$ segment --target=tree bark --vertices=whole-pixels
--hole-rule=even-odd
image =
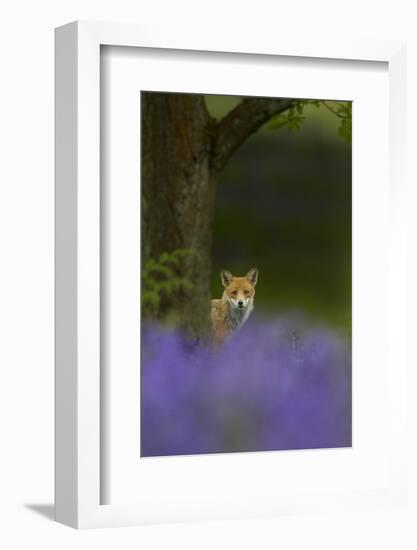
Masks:
[[[220,121],[216,129],[211,156],[211,167],[213,171],[219,171],[226,163],[229,158],[233,153],[251,134],[255,132],[273,116],[289,109],[295,100],[289,99],[257,98],[246,98]]]
[[[164,252],[171,253],[179,248],[191,250],[191,255],[186,258],[181,275],[186,277],[192,284],[191,289],[182,288],[159,302],[157,316],[161,318],[175,311],[178,324],[194,336],[204,335],[207,326],[210,299],[209,286],[211,267],[211,227],[216,187],[216,175],[240,144],[275,114],[291,107],[291,100],[279,100],[256,98],[246,99],[217,124],[208,113],[203,95],[142,92],[141,154],[141,198],[142,266],[150,258],[157,259]]]
[[[182,288],[160,302],[158,317],[163,317],[173,310],[178,317],[179,324],[195,335],[203,332],[208,317],[211,235],[210,227],[212,216],[215,184],[210,171],[210,157],[212,134],[214,123],[206,108],[203,96],[187,94],[142,93],[142,190],[142,263],[149,258],[157,259],[163,252],[171,253],[178,248],[191,250],[191,255],[184,259],[184,276],[193,284],[191,289]]]

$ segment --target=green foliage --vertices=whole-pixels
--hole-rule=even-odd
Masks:
[[[350,143],[352,136],[352,103],[339,101],[315,100],[296,100],[289,109],[272,117],[268,124],[268,128],[275,130],[280,128],[286,126],[289,131],[299,130],[304,119],[305,121],[304,108],[308,105],[314,105],[316,108],[325,107],[340,119],[340,124],[338,130],[338,135]]]
[[[192,288],[192,284],[186,277],[182,276],[184,260],[191,255],[191,251],[187,249],[177,249],[171,252],[163,252],[158,259],[150,258],[145,263],[142,273],[142,313],[146,316],[155,314],[163,297],[170,298],[179,290],[188,290]]]
[[[334,114],[338,117],[340,121],[340,125],[338,131],[340,136],[348,141],[351,141],[352,135],[352,102],[322,101],[323,105]]]
[[[295,102],[289,109],[272,117],[268,124],[268,128],[275,130],[287,125],[288,131],[299,130],[302,122],[306,118],[303,114],[304,108],[306,102],[301,100]]]

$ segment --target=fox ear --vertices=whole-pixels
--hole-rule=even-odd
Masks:
[[[253,268],[249,270],[249,271],[246,275],[247,280],[254,286],[256,285],[258,277],[258,270],[257,268]]]
[[[233,277],[232,273],[226,270],[222,270],[220,276],[221,274],[221,280],[224,287],[227,287],[230,283],[232,281]]]

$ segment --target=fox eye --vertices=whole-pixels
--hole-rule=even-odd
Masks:
[[[244,290],[244,294],[247,295],[251,292],[248,290]]]
[[[231,294],[232,296],[236,296],[237,295],[237,291],[232,291]]]

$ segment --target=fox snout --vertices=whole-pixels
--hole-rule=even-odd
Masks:
[[[243,297],[240,299],[229,298],[230,301],[233,306],[237,308],[242,309],[246,308],[250,300],[249,298],[243,298]]]

